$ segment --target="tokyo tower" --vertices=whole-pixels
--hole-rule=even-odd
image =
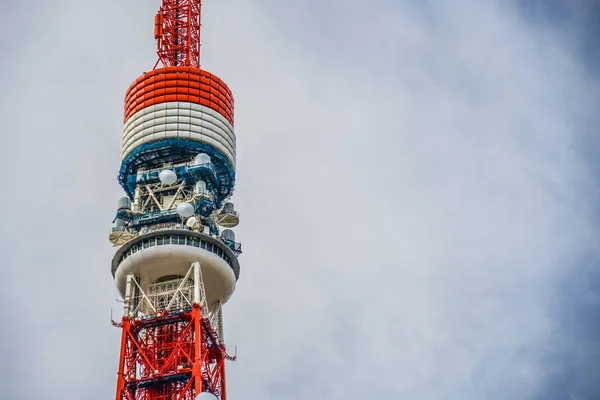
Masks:
[[[201,0],[163,0],[153,25],[158,59],[152,71],[143,74],[130,85],[125,96],[124,124],[120,145],[121,164],[118,179],[126,195],[119,200],[109,239],[117,249],[111,267],[118,294],[122,297],[124,305],[122,321],[113,323],[122,329],[116,393],[116,400],[226,400],[225,361],[234,358],[227,355],[223,339],[222,306],[233,295],[240,270],[238,258],[242,250],[232,229],[239,224],[239,215],[230,201],[235,181],[236,139],[234,131],[234,104],[231,90],[219,77],[200,68]]]

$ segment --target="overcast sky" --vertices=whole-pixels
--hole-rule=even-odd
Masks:
[[[203,67],[223,78],[234,91],[238,142],[237,182],[234,200],[242,218],[236,234],[244,246],[237,292],[225,307],[225,338],[230,349],[238,348],[239,361],[227,364],[228,399],[301,400],[305,399],[516,400],[590,400],[600,398],[600,310],[598,170],[598,13],[592,1],[358,0],[206,0],[203,19]],[[107,236],[121,190],[116,181],[124,92],[131,81],[154,65],[153,18],[160,0],[46,1],[1,2],[0,122],[3,188],[0,203],[0,301],[4,304],[0,326],[0,399],[114,399],[120,332],[110,324],[111,307],[117,319],[121,313],[109,267],[114,253]]]

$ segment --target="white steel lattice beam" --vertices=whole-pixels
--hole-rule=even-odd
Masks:
[[[191,276],[194,270],[193,266],[188,269],[188,271],[176,290],[174,294],[166,308],[168,310],[170,309],[176,299],[177,299],[178,295],[182,296],[187,303],[191,306],[193,304],[187,298],[183,292],[182,289],[188,281],[188,280]]]
[[[219,300],[214,308],[210,311],[209,315],[209,319],[212,326],[216,328],[217,332],[216,332],[218,336],[221,343],[224,343],[223,331],[222,314],[222,304],[220,300]]]
[[[136,314],[140,309],[143,302],[144,300],[152,309],[154,313],[158,313],[156,309],[137,281],[136,279],[131,280],[134,282],[141,294],[141,300],[143,301],[139,301],[132,313],[132,316],[135,316]]]
[[[173,207],[174,203],[180,194],[183,186],[183,184],[181,184],[177,189],[176,193],[175,194],[172,198],[166,209],[170,209]]]
[[[194,273],[195,281],[195,291],[194,302],[200,304],[202,312],[204,315],[208,316],[209,309],[207,304],[205,288],[202,276],[201,266],[199,262],[195,261],[192,265],[195,271]]]
[[[160,203],[152,190],[149,186],[150,185],[147,185],[145,186],[147,190],[149,195],[159,208],[160,211],[163,211],[162,205]]]

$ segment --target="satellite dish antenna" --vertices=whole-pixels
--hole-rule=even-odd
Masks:
[[[217,396],[209,392],[201,392],[196,398],[196,400],[218,400]]]
[[[170,185],[174,184],[177,180],[177,176],[175,172],[169,169],[164,169],[166,170],[162,170],[159,174],[159,180],[164,184]]]
[[[185,218],[192,216],[194,213],[194,208],[190,203],[184,202],[179,204],[178,204],[176,208],[177,213],[182,217]]]
[[[198,222],[196,218],[192,216],[186,222],[186,226],[190,228],[194,227]]]
[[[228,228],[236,227],[239,223],[239,214],[235,211],[233,202],[226,202],[223,209],[217,216],[219,225]]]

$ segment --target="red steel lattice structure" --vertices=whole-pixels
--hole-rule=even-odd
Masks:
[[[208,318],[203,318],[199,304],[195,304],[190,312],[182,312],[175,315],[162,315],[156,318],[134,321],[127,317],[118,325],[122,327],[122,337],[116,396],[117,400],[195,400],[197,393],[209,392],[224,400],[226,396],[224,362],[228,359],[232,359],[226,352]]]
[[[232,202],[227,210],[222,205],[232,192],[235,178],[235,145],[233,101],[232,92],[220,78],[200,68],[200,34],[201,0],[164,0],[155,18],[154,36],[157,41],[158,60],[152,71],[143,74],[130,85],[125,97],[124,128],[121,141],[122,164],[119,179],[126,193],[139,168],[146,170],[171,168],[199,149],[213,161],[214,182],[207,178],[213,189],[212,206],[199,202],[197,197],[177,200],[205,206],[193,210],[198,220],[206,221],[210,231],[184,229],[171,238],[160,236],[160,244],[151,229],[160,229],[148,222],[157,215],[143,208],[150,202],[177,204],[174,200],[165,200],[160,193],[153,193],[147,184],[143,191],[129,189],[128,196],[114,219],[122,224],[113,229],[110,239],[113,244],[122,246],[113,259],[112,273],[127,310],[120,323],[112,323],[122,329],[122,335],[117,379],[116,400],[195,400],[199,394],[209,393],[219,400],[226,400],[225,361],[235,359],[227,355],[222,339],[221,306],[233,293],[239,273],[237,258],[242,248],[231,239],[223,240],[224,234],[210,224],[211,218],[224,227],[235,227],[238,221]],[[187,305],[161,308],[146,296],[150,286],[161,284],[166,279],[180,279],[191,260],[192,266],[181,285],[187,282],[192,269],[195,294]],[[171,191],[164,195],[173,197],[194,191],[195,186],[179,179]],[[146,246],[162,245],[165,250],[167,243],[188,246],[180,254],[175,246],[163,254]],[[137,199],[144,190],[151,191],[147,201]],[[212,286],[205,292],[202,273]],[[171,293],[173,299],[181,294],[181,287]],[[135,252],[147,254],[134,260]],[[140,215],[144,216],[140,221],[137,225],[133,222]],[[175,212],[175,218],[172,222],[181,221]]]
[[[165,66],[189,66],[200,67],[200,40],[201,18],[201,1],[179,0],[163,0],[162,5],[155,18],[155,27],[154,36],[158,43],[158,52],[159,59],[157,63],[161,63]]]

